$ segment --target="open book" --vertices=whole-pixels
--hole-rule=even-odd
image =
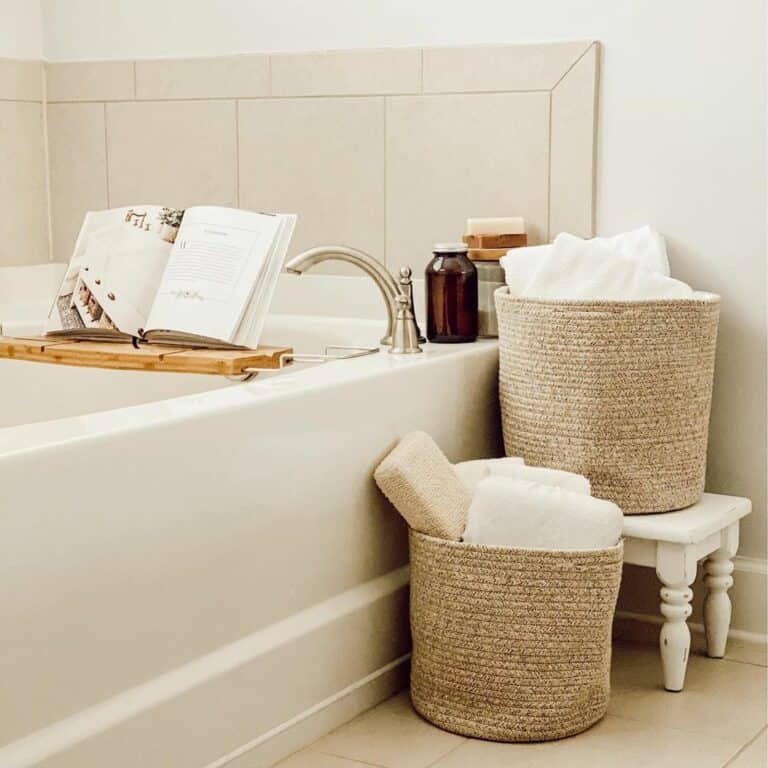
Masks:
[[[45,333],[74,339],[97,340],[133,340],[201,347],[257,347],[260,336],[296,220],[296,215],[256,213],[220,207],[192,207],[184,211],[156,206],[135,206],[87,214],[64,278],[50,312]]]

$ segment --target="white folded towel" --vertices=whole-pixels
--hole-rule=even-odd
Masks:
[[[647,225],[640,228],[619,234],[612,237],[597,237],[585,240],[569,233],[562,233],[557,236],[555,243],[559,240],[587,242],[591,244],[605,245],[613,254],[632,259],[650,271],[666,276],[670,276],[670,270],[665,241],[662,235]]]
[[[524,460],[519,457],[505,457],[494,459],[486,459],[472,460],[458,463],[454,465],[454,469],[459,478],[470,494],[473,493],[479,482],[487,476],[491,471],[491,467],[499,468],[509,466],[524,466]]]
[[[505,271],[505,279],[512,295],[534,298],[632,300],[672,298],[693,298],[693,291],[688,285],[669,277],[669,266],[663,238],[648,226],[612,237],[585,240],[566,233],[559,234],[552,245],[512,249],[500,262]]]
[[[521,296],[532,277],[543,261],[550,253],[553,246],[549,244],[536,246],[520,247],[511,249],[500,260],[500,264],[504,270],[505,281],[512,296]]]
[[[495,475],[482,480],[477,487],[468,515],[463,541],[475,544],[549,550],[581,550],[607,548],[618,544],[622,531],[623,517],[619,508],[611,502],[552,486]]]
[[[559,487],[565,490],[584,495],[591,496],[591,486],[589,480],[582,475],[558,469],[529,466],[519,463],[496,463],[488,466],[489,474],[493,476],[502,476],[525,481],[535,482],[545,485]]]
[[[523,296],[541,298],[567,299],[636,300],[680,298],[693,298],[693,290],[685,283],[649,270],[631,258],[614,253],[605,244],[579,240],[557,239],[548,257],[542,261],[540,266],[524,289]]]

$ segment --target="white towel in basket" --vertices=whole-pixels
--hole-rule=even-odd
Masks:
[[[550,550],[581,550],[606,548],[617,544],[622,533],[623,518],[621,510],[611,502],[549,485],[491,474],[478,484],[469,511],[463,541],[476,544]]]
[[[562,488],[562,489],[589,496],[592,492],[589,480],[583,475],[552,468],[529,466],[523,464],[509,463],[496,463],[488,465],[489,474],[508,477],[519,480],[524,480]]]
[[[495,459],[482,459],[460,462],[453,465],[457,475],[470,494],[473,493],[479,482],[491,472],[491,467],[495,467],[500,468],[506,466],[524,466],[524,460],[520,457],[504,457]]]
[[[687,284],[669,277],[669,267],[664,239],[648,226],[609,238],[594,238],[586,240],[567,233],[560,233],[552,245],[512,249],[500,262],[505,271],[505,279],[512,295],[532,298],[575,299],[637,300],[671,298],[692,298],[694,292]]]

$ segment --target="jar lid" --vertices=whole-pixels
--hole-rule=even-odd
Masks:
[[[465,253],[468,251],[468,247],[465,243],[459,242],[450,242],[448,243],[438,243],[433,246],[433,253]]]

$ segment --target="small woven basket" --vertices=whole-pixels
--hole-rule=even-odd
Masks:
[[[499,741],[527,742],[557,739],[582,732],[603,717],[608,705],[612,622],[621,576],[623,546],[591,551],[540,551],[474,545],[433,538],[410,530],[412,663],[411,670],[411,694],[414,707],[423,717],[442,728],[463,735]]]
[[[661,512],[683,508],[700,500],[704,490],[706,455],[720,300],[715,294],[699,294],[691,300],[605,301],[566,301],[525,299],[511,296],[505,287],[495,292],[499,329],[500,369],[499,390],[506,455],[522,456],[528,464],[562,469],[586,475],[592,483],[592,495],[615,502],[627,514]]]

